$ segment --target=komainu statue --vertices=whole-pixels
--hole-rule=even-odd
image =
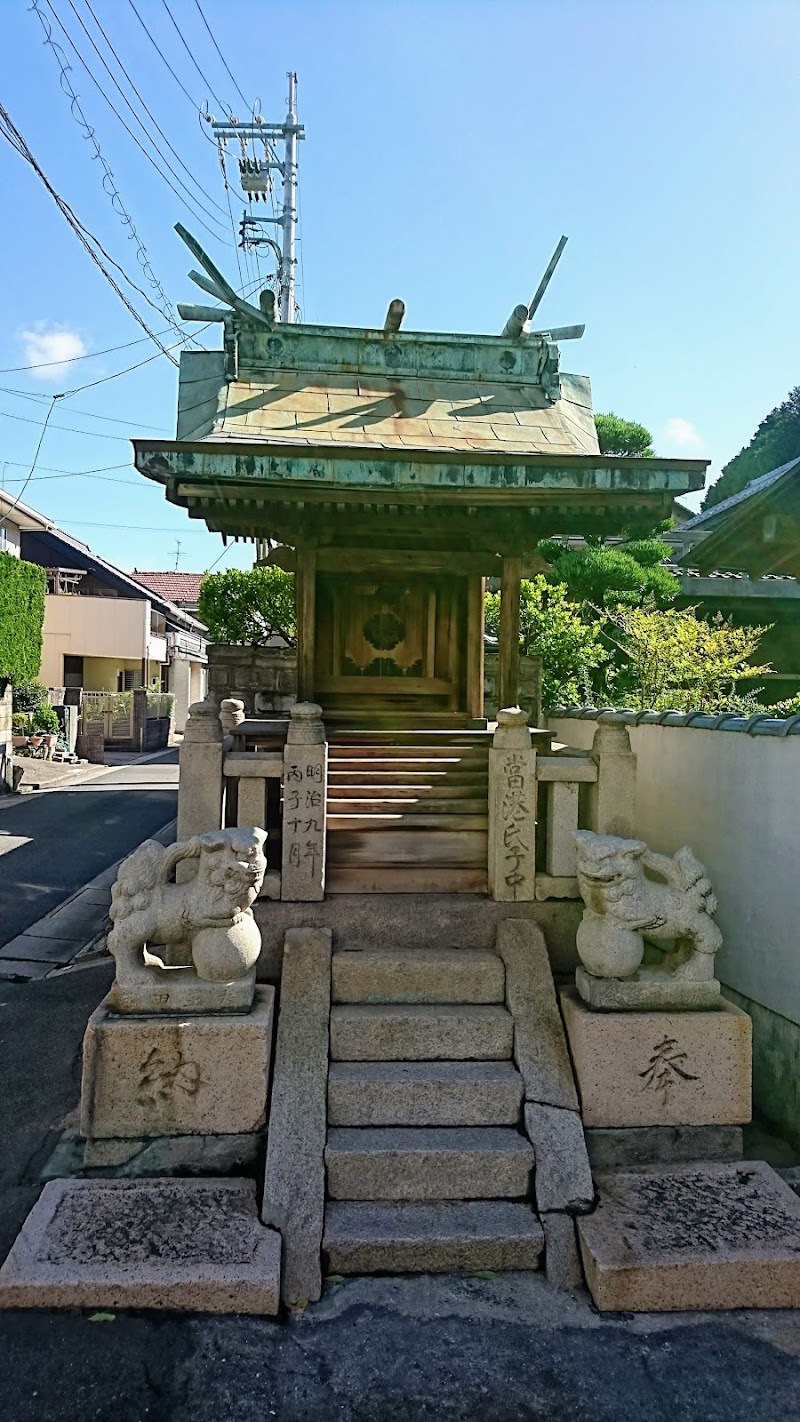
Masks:
[[[687,846],[670,857],[652,852],[643,841],[576,830],[578,886],[586,907],[575,940],[583,968],[578,968],[577,983],[581,995],[592,1006],[612,1008],[637,1007],[705,1007],[719,1004],[719,985],[714,976],[714,959],[723,939],[713,919],[718,905],[704,867]],[[646,943],[663,951],[655,963],[646,961]]]
[[[166,848],[154,840],[146,841],[123,862],[113,888],[110,914],[113,924],[107,944],[116,961],[116,975],[109,1002],[112,1010],[125,1013],[247,1011],[252,1004],[261,938],[251,907],[260,892],[266,870],[263,829],[230,828],[199,835]],[[196,862],[196,875],[181,882],[174,882],[177,866]]]

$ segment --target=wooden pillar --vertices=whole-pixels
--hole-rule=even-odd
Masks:
[[[471,719],[481,719],[484,715],[484,629],[485,579],[481,577],[469,577],[467,584],[467,626],[466,673],[466,711]]]
[[[499,649],[498,706],[502,709],[518,705],[519,687],[519,648],[520,592],[522,561],[519,557],[504,557],[502,565]]]
[[[296,598],[297,616],[298,702],[314,701],[315,662],[316,580],[316,548],[298,548],[296,556]]]

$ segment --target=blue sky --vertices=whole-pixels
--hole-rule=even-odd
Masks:
[[[800,7],[795,0],[482,0],[290,0],[200,0],[237,83],[270,120],[284,116],[287,68],[299,72],[299,115],[308,135],[301,148],[301,306],[308,321],[380,325],[390,297],[406,300],[408,328],[498,332],[513,305],[529,298],[561,232],[571,239],[539,315],[543,325],[586,321],[586,337],[562,348],[562,366],[591,376],[596,407],[645,422],[660,454],[711,458],[711,478],[799,379],[796,328],[800,292],[797,63]],[[156,350],[149,341],[65,366],[13,372],[4,368],[136,342],[144,335],[87,257],[30,167],[3,141],[0,145],[2,320],[0,327],[1,480],[15,494],[30,466],[50,396],[143,361]],[[181,569],[201,570],[218,559],[223,546],[131,469],[131,435],[174,432],[176,372],[161,356],[139,369],[58,402],[25,499],[123,568],[172,568],[179,539]],[[102,174],[60,88],[58,65],[26,0],[0,0],[0,98],[55,188],[131,275],[137,271],[131,244],[101,185]],[[164,289],[174,302],[197,294],[186,274],[193,261],[171,229],[178,219],[189,227],[238,286],[235,249],[207,233],[136,148],[65,40],[45,0],[37,0],[73,63],[71,79]],[[189,100],[158,56],[127,0],[88,0],[114,48],[188,171],[224,206],[218,159]],[[136,0],[138,10],[193,101],[243,108],[203,25],[195,0],[170,0],[170,8],[205,78],[194,68],[161,0]],[[142,138],[76,17],[78,13],[137,109],[138,105],[99,34],[85,0],[51,0],[55,11],[103,87]],[[252,551],[244,546],[226,553],[219,566],[248,566]],[[135,298],[158,333],[167,322]],[[62,471],[95,471],[90,477],[63,478]],[[158,151],[177,163],[157,134]]]

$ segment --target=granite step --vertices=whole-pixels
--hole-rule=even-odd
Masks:
[[[514,1129],[499,1127],[381,1128],[330,1128],[325,1154],[329,1197],[335,1200],[379,1201],[384,1200],[433,1201],[475,1199],[528,1198],[535,1153],[527,1140]]]
[[[353,1127],[378,1126],[513,1126],[519,1121],[524,1090],[522,1079],[512,1062],[332,1062],[329,1069],[328,1086],[328,1121],[330,1126]]]
[[[534,1270],[540,1266],[544,1240],[542,1228],[528,1205],[503,1201],[463,1201],[450,1203],[428,1204],[330,1202],[326,1208],[325,1229],[322,1246],[327,1272],[345,1274],[440,1272],[471,1270]]]
[[[333,1061],[364,1061],[507,1060],[511,1057],[513,1042],[513,1017],[502,1005],[382,1004],[340,1004],[332,1007],[330,1026],[331,1057]]]
[[[332,962],[332,998],[335,1003],[401,1004],[406,1003],[449,1004],[495,1004],[504,1002],[505,971],[502,959],[492,951],[471,949],[377,949],[335,952]]]

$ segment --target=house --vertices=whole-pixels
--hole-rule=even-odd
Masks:
[[[759,663],[770,663],[774,670],[765,680],[765,695],[773,702],[795,696],[800,685],[800,457],[751,481],[743,490],[683,523],[666,537],[676,550],[676,566],[672,569],[682,580],[677,606],[698,606],[705,612],[718,612],[737,625],[767,625],[756,656]]]
[[[21,556],[21,543],[23,531],[45,531],[55,527],[53,522],[21,502],[12,494],[0,489],[0,553],[7,553],[17,557]]]
[[[48,577],[40,680],[52,687],[81,687],[87,691],[127,691],[139,687],[170,692],[175,696],[175,726],[181,730],[190,704],[204,695],[206,658],[205,629],[197,619],[141,584],[33,510],[14,509],[14,518],[20,517],[17,550],[22,557],[47,569]]]
[[[198,613],[200,586],[204,574],[179,571],[145,571],[134,568],[131,575],[134,579],[155,594],[194,616]]]

